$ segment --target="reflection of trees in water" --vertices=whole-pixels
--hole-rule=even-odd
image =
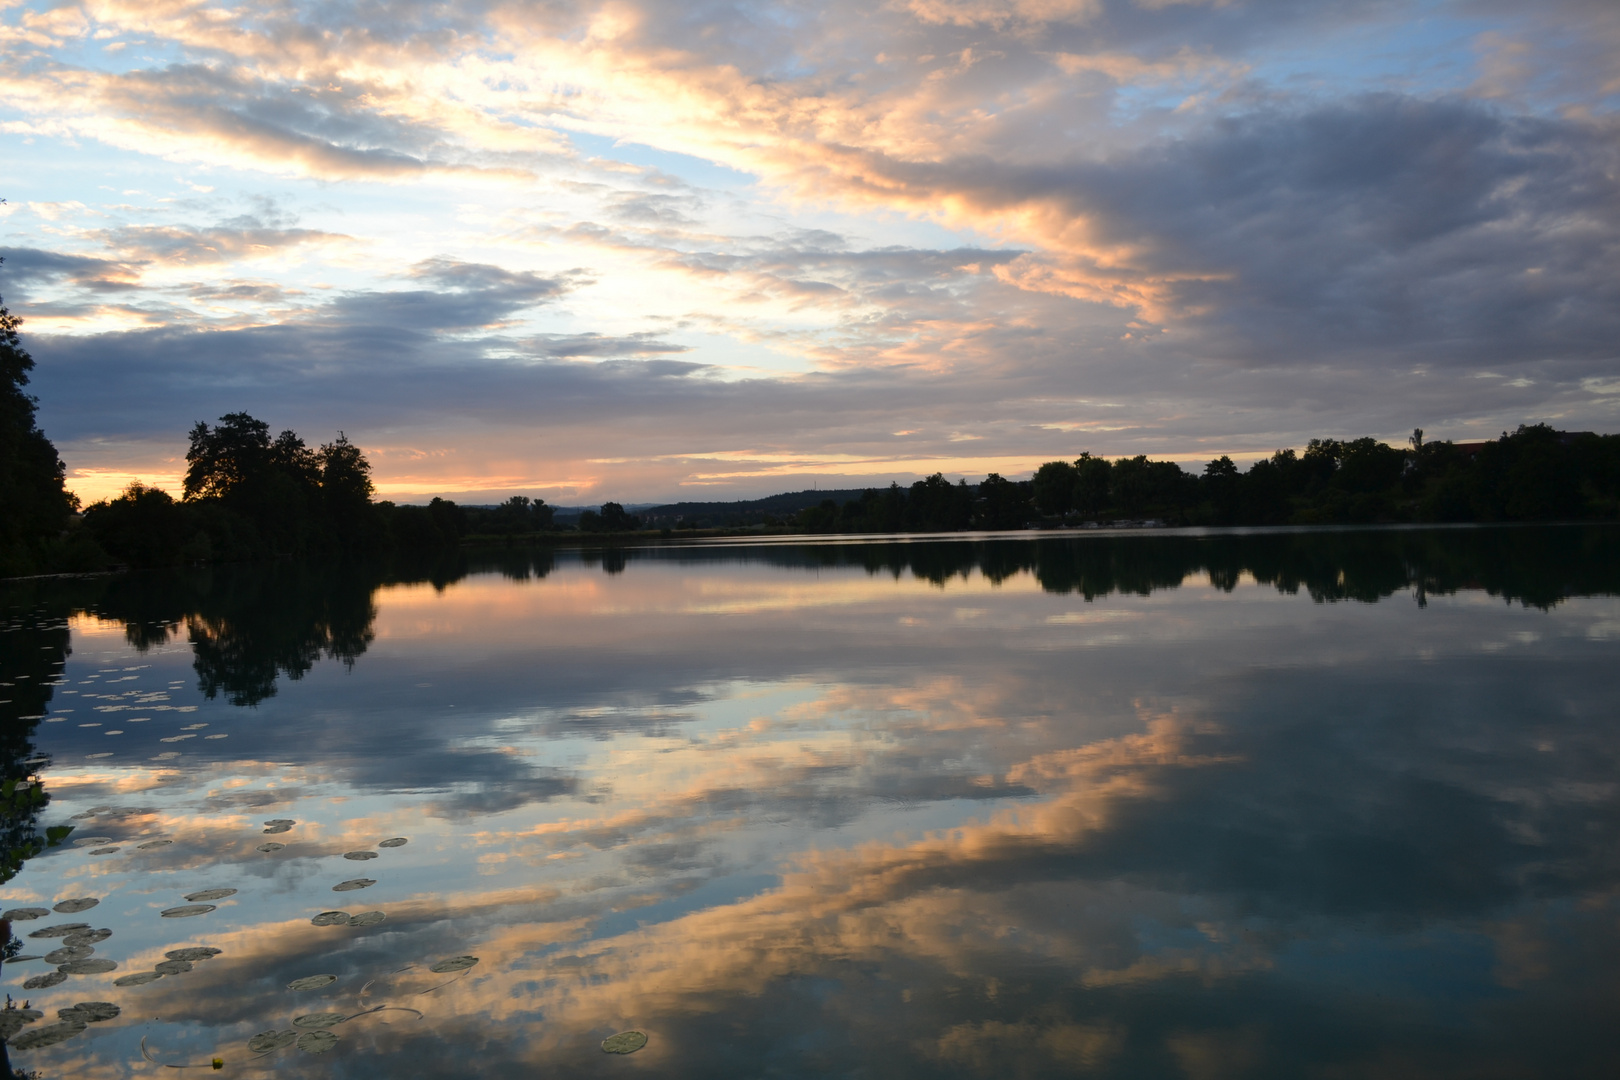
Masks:
[[[1420,597],[1477,588],[1529,606],[1547,607],[1570,595],[1620,594],[1620,528],[1605,526],[1481,528],[1318,531],[1118,536],[1102,534],[1022,539],[869,542],[865,543],[627,549],[622,556],[630,561],[672,559],[681,563],[760,562],[792,568],[860,567],[873,574],[910,575],[938,584],[979,572],[995,583],[1030,572],[1046,591],[1095,598],[1116,593],[1143,595],[1180,585],[1190,577],[1207,573],[1214,586],[1231,591],[1244,575],[1291,594],[1303,590],[1316,601],[1376,600],[1410,588]]]
[[[49,796],[36,774],[42,761],[33,741],[39,719],[49,705],[56,679],[70,650],[65,604],[53,603],[47,582],[18,582],[0,593],[0,680],[0,691],[0,883],[11,880],[22,869],[24,862],[61,838],[54,830],[48,839],[39,829],[39,815],[49,802]],[[11,935],[9,925],[0,922],[0,955],[8,959],[20,953],[23,942]],[[0,1038],[0,1075],[13,1076],[5,1042]]]
[[[858,567],[871,574],[910,575],[940,585],[976,572],[995,582],[1030,573],[1049,592],[1096,598],[1117,593],[1146,595],[1206,573],[1216,587],[1231,590],[1245,576],[1288,593],[1303,591],[1318,601],[1375,600],[1408,589],[1423,597],[1476,588],[1531,606],[1547,607],[1570,595],[1620,594],[1620,527],[1570,526],[1156,535],[1086,535],[1023,539],[872,541],[855,544],[772,544],[586,549],[578,557],[612,575],[652,560],[690,566],[755,563],[802,569]],[[471,573],[496,572],[513,581],[543,580],[557,567],[557,554],[546,547],[458,555],[422,563],[270,562],[39,583],[27,591],[42,628],[31,632],[54,635],[51,656],[66,656],[68,614],[81,611],[123,623],[128,642],[140,651],[184,637],[191,643],[200,690],[239,705],[253,705],[274,695],[278,678],[301,679],[323,658],[353,665],[373,641],[374,592],[386,583],[427,582],[442,590]],[[40,713],[48,696],[39,683],[13,692],[15,706]],[[12,724],[1,737],[0,753],[14,754],[19,728]],[[16,656],[49,655],[39,644],[8,650]]]
[[[41,761],[33,741],[40,715],[44,715],[54,691],[53,686],[70,651],[66,606],[51,602],[51,591],[43,581],[19,583],[5,590],[0,606],[0,684],[0,719],[0,842],[3,846],[0,883],[12,878],[26,860],[46,844],[37,829],[39,815],[49,798],[36,776]]]

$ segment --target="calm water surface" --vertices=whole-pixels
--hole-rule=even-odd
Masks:
[[[50,805],[10,821],[8,845],[55,825],[75,828],[0,885],[8,911],[92,897],[94,908],[15,921],[3,989],[45,1014],[12,1037],[11,1064],[49,1079],[158,1075],[221,1058],[225,1076],[1126,1077],[1616,1076],[1620,1054],[1620,531],[1551,528],[739,545],[501,556],[418,569],[280,564],[5,586],[0,592],[0,753],[44,782]],[[63,939],[28,935],[72,921],[112,931],[81,956],[117,965],[49,985]],[[24,1046],[63,1009],[90,1000],[121,1009],[54,1046]],[[338,1037],[329,1050],[248,1050],[255,1034],[323,1029]],[[127,981],[190,946],[221,951],[138,986]],[[603,1054],[602,1039],[630,1029],[649,1037],[635,1054]],[[196,901],[213,909],[181,918],[159,914]]]

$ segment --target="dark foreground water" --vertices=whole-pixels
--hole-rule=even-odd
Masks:
[[[52,1079],[164,1075],[218,1058],[230,1077],[1401,1077],[1614,1077],[1620,1066],[1620,530],[1543,528],[707,546],[499,557],[414,569],[283,564],[0,586],[0,755],[43,781],[51,803],[35,816],[8,787],[6,910],[64,908],[15,921],[3,989],[43,1015],[8,1019],[11,1065]],[[643,1031],[644,1049],[606,1055],[604,1038]],[[66,824],[75,831],[34,855],[29,838]]]

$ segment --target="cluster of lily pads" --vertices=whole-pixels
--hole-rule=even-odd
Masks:
[[[42,989],[60,984],[73,975],[98,974],[114,970],[118,966],[115,961],[93,957],[95,945],[113,935],[111,929],[94,929],[86,922],[69,922],[43,927],[27,934],[28,939],[42,942],[59,939],[61,945],[41,955],[24,955],[11,958],[6,962],[12,964],[41,960],[56,966],[55,971],[28,978],[23,985],[23,989]],[[4,912],[0,917],[12,922],[30,922],[55,912],[59,914],[76,914],[91,909],[100,902],[94,898],[70,898],[58,902],[50,909],[35,907],[16,908]]]
[[[84,1031],[88,1024],[113,1019],[121,1014],[120,1006],[112,1003],[95,1001],[83,1002],[58,1010],[58,1022],[18,1034],[26,1024],[32,1023],[44,1016],[41,1011],[15,1005],[8,996],[5,1009],[0,1011],[0,1041],[7,1041],[13,1049],[26,1050],[51,1046],[64,1041]]]
[[[110,929],[96,929],[81,921],[44,926],[27,936],[42,941],[60,939],[60,946],[41,956],[18,956],[7,963],[41,960],[56,965],[58,970],[26,980],[24,989],[42,989],[60,984],[72,975],[105,973],[117,969],[117,962],[93,956],[96,945],[113,935]],[[0,1040],[19,1050],[44,1048],[72,1038],[94,1023],[118,1017],[121,1007],[109,1002],[84,1002],[59,1010],[57,1023],[24,1030],[44,1013],[10,1001],[0,1013]],[[356,1013],[318,1012],[293,1016],[290,1027],[264,1031],[248,1039],[247,1050],[257,1057],[292,1046],[309,1053],[325,1053],[339,1042],[336,1026],[386,1010],[423,1014],[400,1004],[376,1005]],[[113,981],[116,987],[134,987],[193,970],[195,965],[221,955],[222,950],[204,945],[173,949],[151,970],[127,974]],[[208,888],[184,894],[186,904],[162,909],[161,918],[193,917],[216,910],[215,902],[237,894],[236,888]],[[23,907],[3,912],[4,919],[26,923],[52,914],[76,914],[96,907],[98,899],[84,897],[61,900],[53,908]],[[385,912],[325,911],[310,919],[315,926],[371,926],[385,921]],[[604,1053],[628,1054],[647,1045],[646,1033],[626,1030],[602,1042]],[[428,965],[427,972],[459,978],[480,962],[478,956],[458,955]],[[321,989],[337,981],[335,975],[321,974],[294,980],[286,988],[297,993]],[[84,837],[74,841],[78,846],[92,848],[92,854],[119,850],[108,837]],[[265,821],[264,833],[274,835],[287,832],[298,823],[288,818]],[[338,883],[333,891],[347,892],[375,885],[375,879],[359,878]],[[379,858],[377,850],[361,849],[343,853],[347,861],[364,862]],[[399,848],[409,842],[404,836],[378,841],[377,849]],[[75,817],[82,818],[117,812],[102,806]],[[257,849],[268,854],[286,845],[267,841]],[[173,843],[167,839],[145,842],[138,847],[151,848]],[[442,982],[415,993],[427,993],[448,984]],[[142,1040],[143,1056],[153,1059]],[[209,1063],[220,1068],[221,1058]]]

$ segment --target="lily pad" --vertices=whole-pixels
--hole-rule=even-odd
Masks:
[[[55,971],[32,977],[23,983],[23,989],[29,990],[46,988],[60,984],[66,980],[67,974],[60,971]]]
[[[286,845],[281,843],[273,842],[266,842],[256,847],[256,850],[262,853],[270,853],[284,849]]]
[[[292,1029],[282,1029],[263,1032],[256,1035],[249,1040],[247,1046],[250,1051],[256,1053],[267,1053],[291,1045],[297,1041],[299,1033]]]
[[[118,1005],[108,1002],[80,1002],[71,1007],[58,1010],[58,1015],[61,1020],[73,1022],[95,1023],[117,1018],[121,1013],[121,1009]]]
[[[378,847],[383,848],[394,848],[402,846],[408,843],[408,839],[403,837],[397,837],[383,840],[379,842]]]
[[[75,914],[93,908],[99,904],[99,900],[95,898],[74,898],[61,901],[53,905],[53,910],[58,913],[69,914]]]
[[[306,1030],[326,1029],[345,1020],[345,1014],[329,1012],[306,1015],[295,1017],[292,1022],[295,1028]]]
[[[216,906],[209,904],[191,904],[165,909],[159,913],[161,917],[170,918],[180,918],[201,915],[216,910]]]
[[[72,946],[60,948],[47,953],[44,958],[47,963],[54,965],[62,965],[72,961],[85,959],[93,955],[95,950],[92,946]]]
[[[210,947],[186,947],[167,952],[165,956],[170,960],[183,961],[201,961],[210,959],[222,953],[221,949]]]
[[[72,843],[76,846],[82,847],[100,845],[111,843],[113,838],[108,837],[83,837],[72,840]]]
[[[68,935],[63,938],[63,946],[68,947],[94,945],[111,937],[113,932],[109,929],[102,929],[79,931]]]
[[[101,958],[75,960],[59,966],[57,971],[71,975],[84,975],[105,973],[116,969],[118,965],[117,961]]]
[[[217,900],[225,898],[236,894],[238,890],[231,888],[211,888],[184,895],[184,899],[192,902]]]
[[[153,970],[160,975],[174,975],[191,971],[195,965],[191,961],[179,959],[167,959],[156,964]]]
[[[6,920],[15,922],[20,921],[30,921],[50,914],[49,909],[33,907],[11,909],[5,911],[0,917]]]
[[[364,861],[374,859],[378,857],[378,853],[367,850],[357,850],[345,853],[343,857],[347,860],[356,861]]]
[[[607,1038],[601,1044],[601,1048],[605,1053],[618,1054],[628,1054],[637,1051],[645,1046],[648,1041],[648,1037],[644,1032],[633,1030],[618,1033]]]
[[[24,1025],[40,1018],[43,1014],[39,1010],[25,1009],[7,1009],[0,1012],[0,1041],[12,1039]]]
[[[157,980],[163,976],[160,972],[152,971],[147,971],[129,974],[114,980],[114,986],[129,987],[143,985]]]
[[[28,937],[34,939],[64,937],[77,932],[91,929],[90,924],[81,922],[77,923],[68,923],[45,927],[30,933]]]
[[[468,955],[461,955],[437,962],[428,969],[433,973],[446,973],[467,970],[479,963],[479,958]]]
[[[333,891],[344,892],[357,890],[366,888],[376,884],[376,880],[367,878],[359,878],[342,882],[333,887]]]
[[[323,1053],[333,1048],[339,1038],[336,1034],[326,1030],[309,1030],[299,1035],[296,1042],[298,1049],[311,1053]]]
[[[103,855],[117,852],[120,848],[113,846],[108,846],[91,849],[87,854],[94,855]]]
[[[288,984],[288,989],[295,991],[304,991],[322,988],[336,981],[336,976],[328,974],[321,974],[298,979]]]
[[[297,823],[294,819],[268,819],[262,823],[267,826],[291,826]]]
[[[31,1030],[20,1035],[10,1043],[11,1048],[17,1050],[27,1050],[46,1047],[58,1044],[86,1030],[87,1025],[81,1022],[63,1022]]]
[[[369,911],[352,916],[349,921],[350,926],[366,926],[373,925],[383,922],[387,916],[381,911]]]
[[[338,911],[327,911],[318,914],[311,919],[312,925],[319,926],[347,925],[351,922],[351,918],[346,912]]]
[[[265,834],[281,834],[290,831],[291,825],[273,825],[261,830]]]
[[[136,850],[149,850],[165,846],[173,845],[173,841],[169,839],[159,839],[142,843],[136,846]]]

